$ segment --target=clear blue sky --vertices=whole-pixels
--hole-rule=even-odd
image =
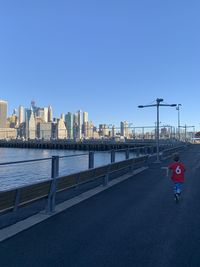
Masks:
[[[74,112],[80,109],[89,112],[89,117],[95,124],[102,123],[116,124],[122,120],[127,120],[135,125],[153,125],[156,119],[156,108],[137,109],[138,104],[149,104],[158,97],[163,98],[166,103],[182,103],[181,118],[182,124],[195,125],[200,129],[200,113],[199,109],[200,95],[200,2],[196,0],[169,0],[165,1],[157,0],[48,0],[2,0],[0,4],[0,98],[8,101],[9,107],[9,113],[20,104],[28,107],[33,98],[40,107],[51,105],[56,116],[69,111]],[[160,121],[165,124],[177,125],[177,111],[173,108],[164,108],[160,109]]]

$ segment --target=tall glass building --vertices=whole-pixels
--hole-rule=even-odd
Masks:
[[[74,137],[73,133],[74,133],[73,129],[74,125],[74,118],[73,113],[69,112],[65,115],[65,121],[68,134],[68,138],[71,139],[75,138]]]
[[[78,112],[78,129],[77,138],[80,139],[82,138],[82,132],[83,118],[83,113],[80,109]]]

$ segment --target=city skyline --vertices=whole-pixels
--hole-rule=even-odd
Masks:
[[[20,104],[27,107],[32,99],[41,106],[53,105],[56,118],[63,112],[80,110],[87,110],[95,124],[105,122],[109,124],[116,124],[124,120],[132,122],[137,126],[148,125],[153,125],[156,119],[156,113],[155,109],[147,110],[138,110],[137,105],[149,105],[157,98],[163,98],[166,103],[182,104],[180,111],[181,124],[194,125],[198,131],[200,126],[198,106],[200,97],[200,79],[199,75],[200,63],[199,53],[200,37],[198,33],[200,24],[199,12],[200,8],[200,3],[196,1],[189,3],[182,0],[162,2],[158,0],[148,1],[110,1],[92,2],[88,0],[84,1],[67,2],[62,0],[57,3],[53,1],[38,1],[18,2],[13,0],[0,3],[0,27],[1,31],[0,54],[0,78],[1,98],[9,102],[9,114]],[[175,109],[163,108],[160,112],[160,119],[163,124],[177,125],[177,113]]]
[[[0,139],[14,139],[31,140],[40,139],[44,140],[65,139],[69,139],[73,140],[110,138],[114,140],[137,139],[155,139],[156,133],[156,125],[150,125],[136,126],[126,120],[120,121],[120,125],[108,124],[104,122],[96,126],[91,119],[89,120],[89,112],[79,110],[74,113],[71,112],[63,113],[57,118],[53,116],[53,106],[44,107],[38,106],[35,101],[32,100],[29,108],[20,105],[18,110],[15,108],[11,116],[7,116],[8,101],[0,100],[0,126],[1,134]],[[167,139],[191,140],[194,136],[195,132],[195,127],[186,125],[180,127],[179,131],[177,126],[162,124],[160,123],[160,138]],[[155,104],[146,106],[149,107],[155,107]],[[180,107],[180,103],[176,108],[178,110]],[[163,98],[158,100],[163,103]],[[166,104],[159,104],[162,106],[166,106]],[[174,107],[175,103],[169,106]]]
[[[59,114],[55,110],[51,105],[47,105],[46,107],[42,107],[35,105],[37,104],[35,100],[31,100],[28,106],[27,107],[23,105],[18,105],[18,107],[10,108],[9,109],[9,104],[8,100],[4,100],[0,98],[0,101],[5,102],[7,103],[7,107],[10,112],[11,113],[7,112],[7,117],[11,116],[15,113],[17,112],[19,116],[19,121],[21,116],[19,115],[24,116],[20,114],[20,109],[23,108],[25,113],[26,108],[27,109],[32,108],[32,104],[37,106],[36,107],[38,108],[45,109],[51,108],[51,116],[53,116],[50,120],[62,118],[62,116],[66,116],[68,112],[69,113],[76,114],[80,111],[87,114],[89,113],[80,109],[76,111],[70,111],[62,112]],[[103,120],[97,123],[91,118],[90,117],[90,121],[96,126],[101,124],[112,125],[119,129],[120,129],[120,126],[121,122],[125,122],[126,121],[128,122],[128,126],[129,128],[134,127],[138,128],[147,126],[146,127],[146,128],[151,127],[149,126],[154,127],[156,123],[156,117],[153,123],[151,124],[146,123],[142,124],[140,123],[137,125],[132,122],[125,119],[123,119],[120,121],[116,121],[115,123],[111,123]],[[176,120],[175,124],[170,123],[166,123],[160,120],[160,126],[165,127],[165,126],[169,126],[178,127],[177,121]],[[192,124],[187,124],[183,122],[180,124],[183,129],[186,125],[189,128],[196,127],[195,131],[198,131],[198,125]],[[177,111],[177,107],[179,108],[179,113],[182,108],[182,104],[177,104],[177,106],[172,109],[174,110],[176,115],[178,114]],[[150,104],[156,103],[156,101],[152,101]],[[155,113],[155,117],[156,115],[154,108],[152,111],[154,111],[151,113]],[[54,116],[54,114],[58,114],[58,115]],[[166,103],[165,101],[162,103]],[[162,110],[161,108],[160,113]],[[47,113],[46,116],[48,116]],[[146,113],[144,116],[145,117]]]

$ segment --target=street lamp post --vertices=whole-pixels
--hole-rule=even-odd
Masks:
[[[177,104],[176,110],[178,110],[178,138],[180,142],[180,106],[183,106],[181,104]]]
[[[158,98],[156,100],[156,104],[150,105],[139,105],[138,108],[152,107],[156,107],[157,109],[157,121],[156,136],[157,152],[157,158],[156,163],[160,163],[159,152],[159,107],[162,106],[167,106],[174,107],[178,105],[174,104],[159,104],[164,101],[162,100],[164,99]]]

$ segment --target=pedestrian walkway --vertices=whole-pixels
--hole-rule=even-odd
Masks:
[[[195,145],[181,154],[187,170],[182,202],[178,204],[174,203],[171,180],[166,177],[162,167],[168,164],[169,160],[158,164],[152,164],[149,169],[102,192],[14,236],[0,243],[0,267],[10,266],[25,267],[38,266],[57,267],[124,267],[128,266],[133,267],[161,267],[200,267],[200,229],[199,225],[200,219],[200,203],[199,199],[200,189],[200,145]]]

